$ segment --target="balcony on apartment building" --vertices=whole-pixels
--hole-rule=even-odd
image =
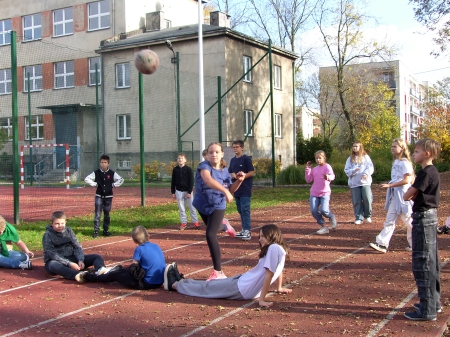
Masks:
[[[417,99],[421,100],[421,96],[419,92],[418,92],[412,88],[410,88],[410,95]]]
[[[410,123],[410,129],[411,131],[416,130],[418,129],[419,125],[415,123]]]
[[[420,109],[412,105],[410,107],[410,112],[418,116],[421,116],[421,112]]]

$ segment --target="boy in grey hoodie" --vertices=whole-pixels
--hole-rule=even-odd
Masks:
[[[102,257],[97,254],[91,254],[85,255],[80,244],[77,239],[75,234],[71,228],[66,226],[66,217],[63,211],[57,211],[52,214],[51,225],[46,226],[46,231],[43,236],[42,242],[44,250],[44,258],[45,268],[47,272],[53,275],[60,275],[67,279],[75,280],[81,283],[85,282],[82,276],[82,270],[93,265],[97,274],[101,275],[113,270],[121,268],[120,265],[110,268],[106,268]]]

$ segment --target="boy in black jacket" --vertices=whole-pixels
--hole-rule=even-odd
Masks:
[[[95,239],[98,235],[100,224],[100,219],[103,211],[104,214],[103,225],[103,236],[110,236],[109,228],[110,224],[110,211],[112,206],[113,192],[113,187],[119,187],[124,181],[122,177],[109,168],[110,158],[106,155],[102,155],[100,158],[100,169],[93,172],[85,178],[85,182],[91,186],[96,186],[95,203],[94,232],[93,236]]]
[[[197,216],[196,210],[192,204],[193,199],[193,195],[192,193],[194,181],[192,170],[189,166],[186,165],[186,156],[183,152],[178,155],[177,161],[178,165],[174,168],[172,173],[171,190],[172,196],[177,199],[180,215],[181,224],[179,228],[180,230],[184,230],[187,226],[187,219],[185,207],[185,202],[187,202],[189,209],[192,221],[194,224],[194,228],[198,228],[200,227]]]

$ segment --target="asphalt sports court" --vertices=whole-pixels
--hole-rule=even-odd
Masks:
[[[439,236],[443,312],[435,322],[416,322],[405,319],[402,313],[413,310],[411,305],[417,301],[416,287],[411,270],[411,253],[404,250],[406,243],[406,228],[399,226],[391,241],[390,251],[386,254],[377,253],[368,246],[381,229],[385,214],[382,208],[384,204],[384,192],[380,192],[374,187],[374,223],[355,226],[349,192],[333,195],[331,205],[340,225],[337,231],[321,236],[314,234],[318,228],[310,215],[308,202],[294,203],[252,212],[252,240],[247,242],[220,234],[223,269],[228,276],[242,273],[256,265],[259,251],[257,238],[258,228],[267,223],[277,223],[291,247],[291,259],[285,265],[284,284],[294,290],[288,295],[272,293],[273,307],[263,310],[255,300],[240,301],[194,298],[161,289],[144,291],[124,289],[117,284],[89,283],[82,284],[46,275],[43,265],[42,251],[36,252],[32,271],[2,269],[0,279],[1,316],[0,325],[0,336],[48,336],[53,335],[78,336],[253,336],[442,336],[450,316],[448,288],[450,277],[449,253],[450,235]],[[176,261],[186,277],[205,279],[209,276],[212,266],[204,234],[204,225],[201,230],[188,229],[180,232],[175,225],[169,228],[151,230],[151,241],[159,244],[165,254],[167,263]],[[101,253],[107,265],[129,265],[135,246],[129,236],[114,236],[84,243],[85,253]],[[449,215],[449,208],[445,203],[450,193],[446,189],[442,194],[442,205],[439,215],[440,223]],[[238,213],[227,218],[240,230]]]

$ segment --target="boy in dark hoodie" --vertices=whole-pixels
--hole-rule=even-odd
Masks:
[[[75,234],[71,228],[66,226],[66,217],[63,211],[57,211],[52,214],[51,225],[46,226],[46,231],[43,236],[42,243],[44,250],[44,258],[45,268],[47,272],[53,275],[60,275],[67,279],[75,280],[81,283],[85,282],[82,276],[82,270],[93,265],[97,274],[101,275],[120,268],[120,265],[110,268],[106,268],[102,257],[97,254],[91,254],[85,255],[80,244],[77,239]]]

